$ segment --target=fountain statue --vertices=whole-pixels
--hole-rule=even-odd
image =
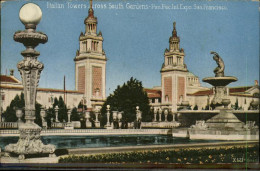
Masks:
[[[214,86],[214,91],[215,91],[213,99],[211,103],[212,107],[219,110],[218,114],[214,116],[206,121],[196,121],[196,124],[191,126],[188,130],[190,139],[203,139],[226,140],[255,140],[259,139],[258,134],[259,136],[259,129],[255,126],[247,126],[253,123],[244,123],[237,118],[233,113],[233,109],[228,107],[231,101],[228,97],[227,90],[226,86],[232,82],[237,81],[237,77],[227,76],[224,75],[224,70],[225,66],[223,61],[221,57],[215,52],[211,52],[211,54],[214,54],[213,59],[217,62],[218,66],[214,71],[216,77],[208,77],[203,79],[203,81],[208,83]]]
[[[214,69],[215,77],[208,77],[203,79],[203,81],[208,83],[214,86],[214,89],[215,95],[211,103],[211,106],[216,109],[222,106],[222,100],[227,98],[227,90],[226,86],[232,82],[238,81],[236,77],[228,76],[224,76],[224,72],[225,66],[223,61],[221,57],[215,52],[211,52],[211,54],[214,54],[213,58],[217,63],[218,65],[219,66]]]
[[[219,67],[217,67],[214,69],[215,77],[224,77],[224,71],[225,67],[224,62],[220,56],[216,52],[212,51],[211,54],[214,54],[213,58],[216,62],[218,66]]]
[[[25,159],[25,155],[45,154],[49,154],[51,158],[51,156],[55,156],[54,152],[56,147],[53,145],[44,145],[41,140],[40,135],[42,128],[35,123],[34,124],[35,116],[35,111],[36,91],[40,77],[40,74],[43,69],[44,65],[37,60],[40,53],[34,49],[40,43],[45,44],[48,39],[47,35],[41,32],[36,32],[36,26],[40,21],[42,16],[42,12],[39,6],[33,3],[27,3],[20,8],[19,16],[21,21],[25,26],[25,31],[19,31],[15,32],[13,39],[18,42],[23,43],[27,50],[22,51],[21,53],[24,59],[17,64],[17,66],[22,78],[22,83],[24,88],[25,106],[25,118],[26,122],[19,125],[19,129],[20,135],[18,142],[15,144],[10,144],[5,147],[5,155],[8,156],[14,154],[19,154],[18,159],[21,160]]]

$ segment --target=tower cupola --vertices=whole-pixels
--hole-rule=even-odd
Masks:
[[[96,35],[97,29],[97,19],[94,15],[94,11],[92,7],[92,0],[90,0],[90,7],[88,11],[88,16],[85,18],[84,23],[86,26],[85,31],[86,29],[85,35],[90,34]]]
[[[169,39],[169,48],[171,52],[174,51],[178,51],[178,52],[180,51],[179,47],[181,46],[179,46],[180,40],[178,36],[177,37],[176,22],[173,23],[173,28],[172,35]]]

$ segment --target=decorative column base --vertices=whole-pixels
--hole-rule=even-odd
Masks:
[[[91,128],[92,127],[92,123],[90,121],[86,121],[86,128]]]
[[[18,142],[15,144],[10,144],[5,147],[6,156],[10,156],[10,154],[17,154],[19,155],[18,159],[21,160],[25,159],[25,155],[40,154],[38,155],[45,154],[49,154],[49,157],[55,157],[54,151],[55,153],[56,146],[54,145],[48,144],[50,145],[44,145],[40,139],[41,127],[34,123],[27,123],[25,124],[21,124],[19,127],[20,136]]]
[[[95,126],[96,128],[100,128],[100,122],[99,121],[95,121]]]

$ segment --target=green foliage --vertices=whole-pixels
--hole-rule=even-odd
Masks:
[[[71,112],[71,121],[80,121],[80,116],[77,111],[77,109],[78,108],[74,107]]]
[[[206,105],[205,110],[209,110],[210,108],[210,106],[208,105]]]
[[[198,110],[198,106],[196,104],[193,109],[194,110]]]
[[[111,109],[110,111],[123,111],[124,113],[122,118],[127,122],[133,122],[136,118],[136,106],[139,106],[139,110],[142,111],[142,121],[151,121],[152,119],[152,115],[148,113],[150,113],[149,101],[146,93],[142,85],[142,82],[137,80],[132,77],[131,76],[130,80],[125,83],[121,86],[118,86],[114,93],[108,96],[106,101],[103,105],[101,111],[101,125],[105,125],[107,121],[106,110],[106,105],[110,105]],[[112,121],[112,112],[111,112],[110,117],[110,121]]]
[[[36,102],[35,107],[35,115],[36,119],[35,117],[35,123],[39,125],[40,126],[42,126],[42,120],[40,114],[41,109],[42,105]]]
[[[242,109],[241,105],[239,108],[238,99],[237,97],[236,100],[236,101],[234,105],[231,105],[231,107],[235,110],[241,110]]]
[[[170,163],[189,164],[220,163],[234,163],[243,162],[254,163],[258,162],[259,152],[259,145],[251,147],[230,147],[210,149],[205,148],[201,149],[202,148],[194,149],[189,149],[189,148],[177,150],[172,149],[168,150],[160,150],[138,151],[130,152],[112,153],[100,154],[85,156],[73,156],[63,157],[59,159],[59,163],[95,163],[99,162],[106,163],[115,163],[113,162],[120,163]]]
[[[87,109],[87,105],[83,105],[81,100],[80,103],[78,105],[78,109],[82,109],[82,113],[84,108],[85,111]]]
[[[58,100],[55,96],[53,106],[53,108],[51,109],[50,110],[52,114],[51,116],[55,119],[55,110],[54,110],[57,105],[59,109],[58,112],[58,120],[61,122],[66,121],[67,123],[68,119],[67,112],[67,108],[66,104],[65,104],[63,99],[61,95]],[[49,120],[49,117],[48,118]]]
[[[22,92],[21,95],[16,95],[14,99],[11,102],[9,106],[7,106],[6,110],[3,114],[3,118],[4,117],[6,122],[15,122],[19,119],[16,116],[16,110],[14,109],[19,108],[24,108],[24,103],[25,105],[24,99],[24,95]],[[23,112],[24,114],[24,109]]]
[[[23,115],[22,120],[25,121],[24,116],[25,118],[25,109],[24,111],[25,106],[24,93],[21,93],[21,95],[16,95],[14,99],[12,100],[10,104],[7,108],[5,112],[3,113],[3,117],[5,117],[5,121],[8,122],[16,122],[18,118],[16,116],[16,108],[22,108],[23,110]],[[42,105],[36,102],[35,105],[35,123],[41,126],[42,125],[41,116],[40,118],[40,113],[41,107]]]

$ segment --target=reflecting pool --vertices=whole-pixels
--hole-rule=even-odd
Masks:
[[[97,135],[93,136],[42,136],[41,138],[44,144],[51,144],[56,145],[57,149],[62,149],[67,148],[65,149],[76,148],[86,148],[105,147],[109,147],[130,146],[153,145],[159,145],[182,144],[202,143],[215,142],[220,142],[222,141],[204,140],[191,140],[183,138],[176,138],[169,135],[113,135]],[[19,137],[0,137],[0,146],[2,150],[3,150],[5,146],[11,143],[17,143]]]

